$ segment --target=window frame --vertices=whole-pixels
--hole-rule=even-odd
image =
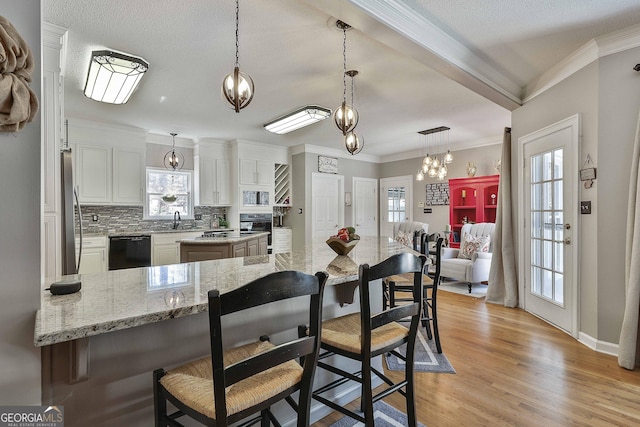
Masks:
[[[176,195],[187,197],[187,214],[181,214],[181,220],[194,220],[194,213],[193,180],[194,178],[193,171],[189,170],[181,170],[173,171],[159,168],[147,167],[145,171],[145,190],[143,208],[143,220],[173,220],[173,213],[168,215],[150,215],[150,208],[151,196],[162,195],[161,193],[153,192],[149,192],[149,177],[150,173],[157,173],[167,175],[182,175],[187,177],[187,183],[188,191],[185,193],[176,193]]]

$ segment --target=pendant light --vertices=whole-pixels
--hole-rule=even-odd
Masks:
[[[346,31],[352,27],[338,19],[336,26],[343,31],[343,100],[341,106],[334,110],[334,123],[346,138],[348,132],[352,131],[357,126],[358,120],[358,112],[350,105],[346,104],[346,78],[347,74],[346,61]]]
[[[361,152],[363,148],[364,144],[364,138],[360,136],[360,137],[352,130],[345,135],[345,146],[347,150],[350,154],[355,155]],[[354,106],[354,83],[353,78],[358,74],[358,70],[348,70],[345,74],[351,78],[351,105]]]
[[[239,62],[239,0],[236,0],[235,43],[235,50],[236,54],[235,59],[235,66],[234,71],[226,76],[223,81],[222,88],[222,97],[237,114],[242,109],[249,105],[254,95],[254,85],[253,81],[249,75],[240,71]]]
[[[170,133],[173,139],[172,144],[172,149],[165,154],[163,163],[164,163],[165,168],[173,170],[177,170],[181,169],[184,165],[184,157],[182,153],[176,152],[175,147],[175,137],[178,133]]]
[[[435,178],[439,181],[444,181],[448,173],[447,165],[453,161],[453,156],[450,151],[449,144],[449,132],[450,128],[445,126],[439,127],[417,132],[425,137],[425,145],[427,153],[422,162],[421,166],[416,174],[416,181],[422,181],[427,176],[431,178]],[[442,132],[447,131],[447,144],[444,143],[444,137]],[[429,135],[431,135],[432,143],[432,147],[429,146]],[[447,149],[447,153],[443,155],[445,144]],[[440,133],[439,139],[433,134]],[[430,151],[437,154],[429,155]]]

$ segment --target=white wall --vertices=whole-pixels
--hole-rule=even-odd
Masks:
[[[40,179],[41,115],[39,114],[17,134],[0,133],[0,145],[4,161],[0,170],[0,198],[3,202],[3,219],[0,223],[0,287],[2,294],[0,305],[0,404],[5,405],[13,404],[34,405],[40,404],[40,351],[33,345],[34,323],[35,313],[40,304],[40,232],[41,226]],[[2,15],[10,21],[30,47],[35,61],[35,68],[30,86],[40,100],[41,90],[41,57],[40,0],[0,0]]]

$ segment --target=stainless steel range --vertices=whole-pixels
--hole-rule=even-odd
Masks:
[[[240,232],[261,231],[266,231],[270,233],[268,237],[268,253],[272,253],[272,234],[271,236],[273,218],[271,213],[252,213],[250,214],[240,214]]]

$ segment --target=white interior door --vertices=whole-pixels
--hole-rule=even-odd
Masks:
[[[375,179],[354,177],[353,180],[352,194],[353,192],[353,208],[352,212],[353,216],[353,223],[357,234],[361,236],[378,236],[378,190],[377,190],[379,180]]]
[[[336,234],[338,229],[344,227],[344,177],[340,175],[313,173],[312,178],[312,239],[321,238],[325,239],[332,235]]]
[[[380,180],[380,209],[381,213],[380,226],[380,236],[392,236],[393,232],[393,224],[396,222],[411,221],[412,211],[413,179],[412,175],[398,177],[384,178]]]
[[[524,309],[529,311],[577,337],[577,247],[577,196],[579,192],[577,184],[580,117],[576,115],[519,139],[522,157],[523,177],[522,205],[523,219],[522,242],[524,286]]]

